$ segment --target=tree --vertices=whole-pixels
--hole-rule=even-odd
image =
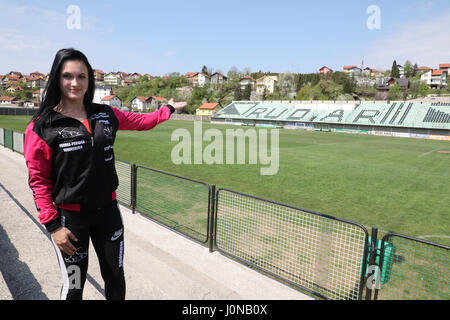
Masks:
[[[394,60],[391,70],[391,72],[390,76],[394,78],[399,78],[400,76],[400,72],[396,62],[396,60]]]
[[[418,71],[418,65],[416,62],[413,67],[414,71],[413,69],[413,77],[415,77],[417,75]]]
[[[243,70],[244,75],[250,75],[251,73],[251,68],[249,67],[245,67]]]
[[[414,67],[410,61],[408,60],[407,60],[404,65],[404,73],[406,78],[410,78],[414,76]]]
[[[237,86],[234,91],[234,100],[242,100],[243,98],[243,96],[242,91],[240,86]]]
[[[402,91],[400,86],[396,83],[389,88],[388,99],[391,100],[398,100],[402,98]]]
[[[306,85],[301,88],[297,94],[296,99],[299,100],[326,100],[324,95],[323,95],[319,86],[314,86]]]
[[[202,68],[202,71],[201,72],[205,74],[210,75],[208,73],[208,69],[206,65],[205,64]]]
[[[347,73],[341,72],[335,72],[331,74],[331,80],[340,85],[343,87],[343,93],[351,94],[352,93],[356,90],[357,84],[355,79],[354,78],[353,73],[351,78]]]
[[[290,92],[295,90],[295,79],[293,74],[289,72],[285,73],[279,74],[278,80],[276,84],[282,98],[286,98]]]
[[[232,66],[228,72],[227,75],[228,80],[232,80],[237,77],[239,71],[238,71],[237,67],[233,66]]]
[[[242,99],[246,100],[250,100],[251,94],[252,89],[250,84],[247,84],[247,85],[242,93]]]
[[[428,85],[424,82],[421,81],[418,88],[418,94],[420,97],[424,97],[428,95],[429,93],[429,89]]]

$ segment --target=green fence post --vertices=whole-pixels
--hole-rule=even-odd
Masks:
[[[214,250],[214,242],[216,235],[215,230],[214,215],[216,198],[215,195],[216,191],[215,190],[215,185],[212,185],[211,188],[209,214],[209,242],[209,251],[211,254]]]
[[[370,244],[370,252],[368,269],[372,266],[376,266],[377,246],[377,234],[378,230],[376,227],[372,227],[372,232]],[[365,286],[366,284],[366,300],[371,300],[372,292],[372,288],[371,284],[369,287],[369,279],[373,279],[373,277],[370,277],[373,275],[375,279],[375,283],[378,283],[379,277],[378,271],[377,269],[379,268],[375,268],[372,275],[367,275]]]

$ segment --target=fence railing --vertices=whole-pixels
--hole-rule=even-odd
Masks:
[[[136,182],[135,205],[133,209],[145,216],[165,225],[199,242],[204,243],[208,242],[209,228],[211,188],[209,184],[158,170],[136,165]]]
[[[4,107],[0,106],[0,115],[23,115],[30,116],[34,115],[37,111],[39,109],[35,108],[31,108],[15,107]]]
[[[370,236],[366,228],[360,224],[223,188],[218,188],[214,185],[116,159],[116,169],[119,179],[119,186],[116,192],[118,201],[128,208],[193,240],[208,246],[211,252],[215,250],[286,284],[320,298],[333,299],[449,299],[450,275],[450,247],[399,234],[389,233],[380,240],[377,239],[377,228],[373,227]],[[0,145],[23,154],[24,134],[0,127]]]
[[[361,259],[367,247],[368,233],[363,226],[347,221],[234,191],[220,188],[217,193],[215,218],[216,228],[216,245],[218,250],[248,263],[255,267],[260,269],[311,293],[329,299],[361,299],[364,277],[360,269]]]
[[[450,277],[449,248],[445,246],[395,233],[389,233],[382,238],[381,245],[380,270],[381,275],[380,288],[376,293],[378,299],[387,300],[450,300]],[[388,278],[383,280],[383,275]]]

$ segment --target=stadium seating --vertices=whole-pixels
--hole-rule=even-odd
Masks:
[[[402,101],[382,101],[354,103],[319,101],[253,101],[243,102],[239,101],[232,103],[214,115],[212,120],[231,119],[238,122],[246,120],[291,123],[345,124],[350,125],[418,128],[450,130],[450,109],[446,103],[429,103]]]

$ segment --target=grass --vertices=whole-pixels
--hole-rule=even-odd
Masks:
[[[450,154],[438,151],[450,151],[450,142],[440,141],[365,135],[287,130],[280,130],[279,141],[279,169],[277,174],[263,177],[260,172],[261,165],[239,164],[173,164],[170,154],[179,141],[171,141],[171,135],[177,128],[186,128],[194,136],[193,122],[170,120],[147,132],[119,132],[115,144],[115,156],[119,159],[180,175],[212,184],[276,201],[360,223],[369,228],[375,226],[383,232],[391,231],[417,237],[425,235],[432,235],[427,240],[449,245],[450,227],[448,223],[450,203]],[[23,132],[30,117],[24,116],[0,116],[0,126]],[[203,123],[203,132],[210,128],[219,129],[225,137],[225,129],[236,129],[240,127]],[[205,148],[211,142],[203,142]],[[260,131],[257,127],[249,129]]]

